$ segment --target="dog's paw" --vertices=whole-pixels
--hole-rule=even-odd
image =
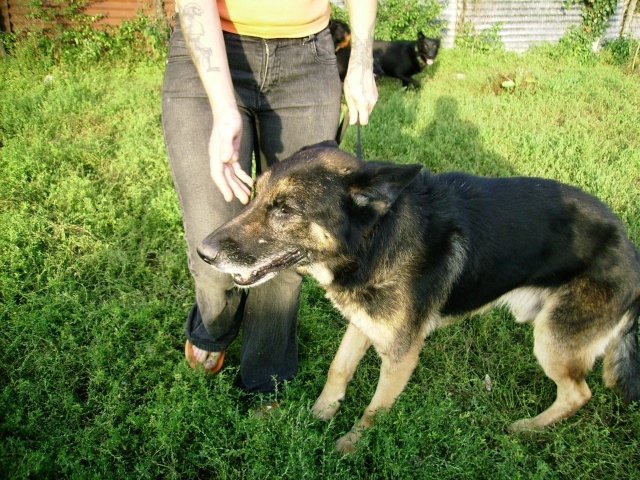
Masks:
[[[356,444],[361,437],[361,433],[355,431],[351,431],[346,434],[336,441],[336,450],[341,453],[346,454],[354,452],[356,448]]]
[[[335,400],[330,402],[323,400],[322,395],[315,403],[312,408],[312,412],[315,417],[325,421],[331,419],[335,415],[338,410],[340,406],[340,400]]]
[[[526,418],[517,421],[511,424],[508,428],[511,433],[528,433],[541,431],[543,427],[536,422],[534,418]]]

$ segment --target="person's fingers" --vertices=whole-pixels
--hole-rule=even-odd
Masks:
[[[235,171],[232,165],[226,164],[224,166],[224,173],[225,179],[227,184],[231,190],[233,195],[244,204],[248,203],[250,196],[250,192],[249,188],[236,177]]]
[[[241,130],[241,125],[220,121],[214,129],[209,143],[210,163],[210,173],[214,182],[227,202],[231,202],[235,196],[243,203],[248,203],[250,196],[250,188],[253,182],[251,176],[242,170],[241,165],[237,164]]]
[[[219,190],[223,196],[224,200],[228,202],[232,201],[234,194],[230,186],[224,173],[224,169],[223,164],[217,163],[212,162],[211,177]],[[219,165],[221,168],[217,168]]]
[[[361,105],[356,102],[353,102],[353,108],[350,107],[350,118],[349,120],[351,125],[355,125],[357,122],[361,125],[366,125],[368,122],[368,114],[367,110],[361,107]],[[351,112],[354,112],[353,116]]]
[[[223,148],[219,141],[219,137],[213,132],[209,144],[210,166],[210,175],[215,184],[220,191],[226,201],[229,202],[233,199],[234,194],[229,184],[224,172],[226,163],[222,161],[221,151]]]
[[[240,164],[234,161],[231,165],[233,167],[235,175],[239,180],[245,184],[250,188],[253,186],[253,178],[243,170]]]
[[[345,97],[349,112],[349,124],[353,125],[357,123],[364,125],[368,123],[370,115],[377,101],[378,95],[374,77],[371,73],[366,73],[354,72],[352,76],[348,76],[345,82]]]
[[[359,123],[362,125],[366,124],[368,120],[368,115],[365,115],[361,107],[361,102],[353,93],[350,88],[348,93],[345,97],[349,113],[349,124],[352,125]]]
[[[370,103],[364,100],[351,99],[351,101],[347,100],[347,104],[349,111],[349,121],[350,125],[354,125],[359,122],[361,125],[365,125],[368,123],[372,107],[370,107]]]
[[[248,203],[250,198],[251,190],[241,181],[236,176],[233,167],[228,164],[222,164],[222,169],[218,170],[212,167],[212,173],[211,175],[214,182],[227,202],[231,202],[235,196],[244,204]],[[249,176],[248,178],[249,182],[251,179]]]

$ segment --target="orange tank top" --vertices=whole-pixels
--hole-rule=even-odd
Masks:
[[[328,25],[331,11],[328,0],[216,0],[222,25],[224,31],[262,38],[300,38],[319,32]]]

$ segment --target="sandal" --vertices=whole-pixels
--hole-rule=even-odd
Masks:
[[[203,363],[196,360],[193,353],[193,345],[188,339],[185,344],[185,357],[189,364],[191,368],[195,369],[197,364],[202,365],[205,370],[213,375],[219,372],[223,365],[225,355],[225,351],[217,352],[210,352],[208,360],[210,359],[212,355],[218,355],[217,361],[215,365],[211,368],[205,368]]]

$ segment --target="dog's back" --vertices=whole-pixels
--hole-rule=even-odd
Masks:
[[[427,177],[426,183],[434,182],[449,192],[450,210],[457,220],[456,226],[467,240],[467,260],[463,271],[444,309],[448,315],[467,312],[486,304],[497,296],[515,287],[554,288],[579,275],[588,273],[588,269],[610,283],[619,283],[636,269],[624,272],[625,278],[615,278],[615,270],[602,267],[617,263],[617,257],[623,254],[630,257],[633,247],[627,238],[622,224],[606,205],[596,198],[577,188],[551,180],[531,177],[489,178],[453,172]],[[488,277],[479,276],[479,265]]]

